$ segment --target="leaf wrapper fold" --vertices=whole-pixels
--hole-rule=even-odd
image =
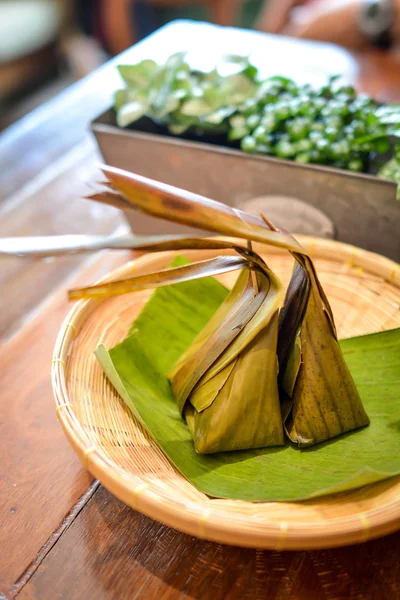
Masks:
[[[301,446],[313,445],[367,425],[370,421],[363,406],[359,393],[347,366],[338,342],[331,309],[310,258],[293,254],[299,262],[289,285],[279,331],[282,346],[290,342],[290,347],[278,350],[282,360],[280,378],[283,400],[286,405],[284,417],[285,430],[291,441]]]
[[[185,417],[192,434],[196,451],[200,453],[210,453],[282,445],[284,440],[277,379],[278,372],[277,349],[278,323],[278,310],[283,298],[282,286],[277,278],[266,268],[263,273],[257,273],[258,293],[254,293],[253,282],[249,270],[244,269],[239,276],[230,294],[217,312],[170,372],[172,389],[180,410]]]

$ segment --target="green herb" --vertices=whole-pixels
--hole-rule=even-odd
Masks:
[[[378,173],[379,177],[395,182],[397,185],[397,200],[400,200],[400,162],[398,157],[394,156],[394,157],[383,165]]]
[[[164,125],[170,129],[171,133],[180,134],[191,128],[197,131],[228,132],[228,119],[235,111],[237,106],[255,93],[257,70],[246,57],[231,55],[224,56],[215,69],[209,72],[193,71],[186,62],[186,53],[178,53],[171,56],[164,65],[158,65],[153,61],[145,60],[135,65],[119,65],[119,72],[126,85],[125,89],[116,91],[114,104],[117,115],[118,126],[126,127],[145,115],[157,123]]]
[[[378,176],[389,178],[396,182],[400,180],[400,161],[391,162],[388,168],[378,169],[390,149],[392,139],[400,137],[400,105],[380,106],[367,95],[358,95],[351,85],[340,85],[338,76],[330,77],[327,85],[315,88],[309,85],[299,85],[285,77],[275,76],[259,81],[257,69],[246,56],[224,55],[213,70],[206,72],[195,71],[190,66],[184,52],[171,55],[163,66],[146,59],[135,65],[119,65],[119,71],[126,87],[116,92],[114,104],[119,127],[127,127],[144,116],[165,127],[175,136],[190,131],[197,135],[218,134],[225,136],[226,145],[239,145],[244,152],[268,154],[301,162],[336,166],[356,172],[378,172]],[[312,145],[306,148],[293,143],[302,141]]]

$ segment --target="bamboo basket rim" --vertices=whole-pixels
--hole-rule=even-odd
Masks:
[[[52,383],[56,406],[56,415],[72,447],[84,465],[111,493],[131,507],[154,519],[190,535],[216,542],[247,547],[271,549],[312,549],[342,546],[366,541],[392,532],[400,528],[400,477],[395,477],[360,489],[299,502],[261,503],[205,498],[203,502],[192,502],[168,501],[139,475],[128,473],[105,455],[101,448],[92,444],[83,426],[73,411],[68,392],[67,373],[68,356],[73,342],[85,320],[100,301],[91,299],[80,301],[73,306],[61,326],[54,348],[51,372]],[[364,270],[380,277],[396,289],[400,289],[400,265],[387,258],[342,242],[302,235],[295,236],[312,256],[345,263],[359,271],[360,275]],[[268,507],[279,504],[294,513],[302,505],[314,506],[323,503],[328,513],[330,503],[341,502],[346,497],[352,502],[357,502],[367,495],[377,495],[388,488],[397,490],[391,501],[383,506],[376,506],[339,519],[327,519],[323,522],[310,522],[299,517],[294,524],[287,518],[276,518],[273,513],[269,520],[257,521],[258,506]],[[135,265],[144,266],[155,258],[150,254],[128,262],[99,281],[103,282],[122,277]],[[280,248],[268,247],[268,254],[284,254]],[[266,246],[255,244],[254,249],[259,251]],[[177,252],[166,252],[162,255],[173,255]]]

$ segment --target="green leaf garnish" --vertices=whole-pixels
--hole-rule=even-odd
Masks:
[[[400,105],[380,106],[366,95],[357,96],[353,86],[337,84],[338,74],[329,78],[327,84],[315,89],[310,85],[300,85],[287,77],[276,75],[260,81],[258,69],[247,55],[224,54],[208,72],[191,69],[186,52],[179,52],[169,57],[162,66],[151,60],[144,60],[134,65],[119,65],[119,71],[126,87],[116,92],[114,102],[118,126],[127,127],[145,115],[158,124],[166,127],[175,136],[190,131],[200,136],[207,134],[225,134],[226,146],[239,141],[243,151],[262,153],[294,160],[362,172],[374,169],[380,155],[385,157],[391,141],[400,137]],[[307,141],[311,147],[306,150],[297,142]],[[246,124],[236,125],[236,118],[246,120]],[[247,142],[254,137],[257,143],[257,148]],[[265,137],[260,139],[260,125],[265,131]],[[307,126],[299,129],[298,122],[307,122]],[[293,146],[293,150],[288,153],[284,150]]]

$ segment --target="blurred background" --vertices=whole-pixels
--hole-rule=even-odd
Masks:
[[[0,0],[0,131],[5,128],[71,84],[99,66],[110,57],[117,54],[169,21],[179,18],[209,21],[224,25],[234,25],[247,28],[255,27],[267,0]]]
[[[330,42],[358,51],[368,49],[369,43],[365,35],[360,32],[359,19],[362,7],[370,6],[365,0],[0,0],[0,131],[106,61],[172,20],[185,19],[207,21],[222,25],[261,29],[270,33]],[[400,54],[400,0],[393,0],[392,21],[393,43],[390,52]]]

